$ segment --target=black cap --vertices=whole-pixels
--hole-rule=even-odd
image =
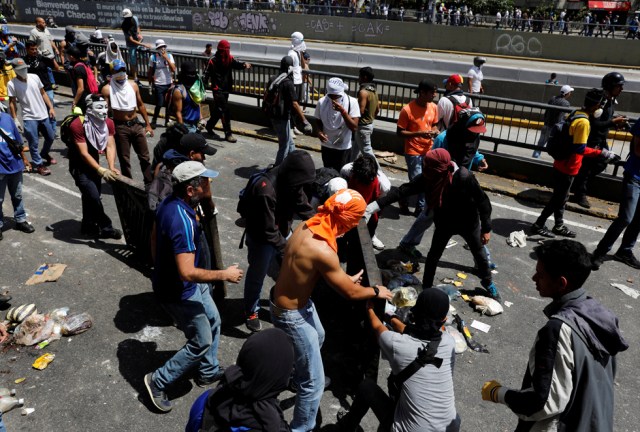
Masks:
[[[179,147],[180,147],[181,152],[186,154],[190,151],[202,152],[206,155],[215,155],[218,150],[208,145],[205,138],[201,134],[197,133],[188,133],[181,138]]]
[[[586,93],[584,101],[584,107],[587,108],[591,107],[597,104],[601,104],[604,98],[604,93],[601,89],[593,88]]]
[[[424,79],[418,84],[418,88],[414,92],[419,95],[420,91],[432,91],[436,92],[437,90],[437,86],[432,82],[426,79]]]

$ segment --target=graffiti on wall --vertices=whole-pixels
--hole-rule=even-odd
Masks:
[[[354,24],[343,25],[342,20],[334,20],[326,18],[314,18],[305,20],[305,28],[317,34],[323,34],[335,32],[341,32],[345,29],[350,30],[351,33],[362,35],[365,37],[374,37],[381,36],[390,30],[390,25],[383,21],[369,21],[361,22],[360,20]]]
[[[500,54],[523,56],[538,57],[542,56],[543,47],[541,42],[535,37],[524,37],[520,35],[511,35],[506,33],[501,35],[496,39],[495,46],[495,53]]]
[[[255,12],[244,12],[240,13],[221,10],[211,11],[202,13],[198,12],[193,14],[193,20],[194,28],[204,28],[202,29],[224,32],[231,31],[240,33],[265,35],[274,33],[277,29],[277,21],[275,17],[263,13]]]

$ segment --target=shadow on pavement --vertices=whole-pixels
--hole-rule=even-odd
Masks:
[[[493,233],[504,237],[508,238],[511,232],[523,230],[526,234],[531,226],[530,222],[523,221],[521,220],[513,219],[493,218],[491,224]]]
[[[543,191],[536,189],[527,189],[518,193],[514,198],[519,204],[529,208],[540,209],[545,206],[539,202],[547,203],[550,200],[552,193],[551,191]]]
[[[117,353],[120,374],[138,393],[138,400],[152,412],[158,412],[151,402],[148,395],[144,382],[144,376],[161,366],[175,354],[175,351],[157,351],[157,344],[154,342],[144,342],[134,339],[126,339],[118,344]],[[174,399],[184,396],[193,389],[193,385],[188,381],[187,377],[183,377],[177,383],[167,390],[167,394],[170,399]]]
[[[121,298],[119,304],[119,309],[114,318],[114,323],[117,329],[125,333],[136,333],[142,330],[147,326],[152,326],[157,327],[174,325],[168,314],[164,312],[161,306],[157,301],[153,292],[147,292],[133,295],[127,295]]]

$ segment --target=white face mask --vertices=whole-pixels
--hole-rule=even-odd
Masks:
[[[87,107],[87,115],[89,115],[100,120],[104,120],[107,118],[108,110],[107,105],[105,101],[97,101]]]
[[[26,68],[21,69],[15,70],[16,75],[25,80],[27,79],[28,75],[28,69]]]
[[[121,71],[112,75],[112,79],[113,79],[119,83],[121,84],[122,83],[127,80],[127,75],[126,71]]]
[[[603,113],[603,109],[601,108],[599,108],[592,114],[595,119],[596,119],[600,118]]]

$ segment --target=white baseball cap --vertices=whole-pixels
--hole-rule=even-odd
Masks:
[[[208,169],[200,162],[196,161],[188,161],[180,163],[173,171],[172,176],[173,183],[177,184],[182,183],[198,177],[216,178],[219,174],[219,172],[214,170]]]
[[[122,14],[121,12],[123,18],[128,18],[133,16],[133,15],[132,11],[128,8],[126,8],[122,10]]]
[[[562,95],[566,95],[573,92],[574,90],[574,88],[573,88],[568,85],[563,85],[561,88],[560,92]]]
[[[156,49],[158,49],[162,47],[167,47],[167,45],[164,41],[163,39],[157,39],[155,42]]]

